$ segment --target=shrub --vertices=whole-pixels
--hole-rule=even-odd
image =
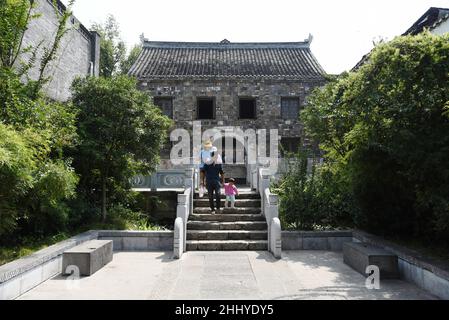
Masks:
[[[428,239],[449,241],[449,134],[449,120],[447,116],[449,101],[449,35],[439,36],[424,33],[417,36],[399,37],[388,43],[380,44],[371,54],[368,62],[356,72],[345,74],[311,96],[308,105],[301,114],[308,134],[319,142],[330,168],[342,168],[350,189],[360,211],[354,218],[356,225],[370,231],[387,235],[400,235],[415,236]]]
[[[138,90],[136,80],[126,76],[114,76],[110,78],[89,78],[76,80],[73,85],[73,103],[79,110],[78,132],[80,143],[73,154],[76,171],[81,176],[80,185],[80,191],[101,207],[103,219],[106,222],[108,206],[112,203],[120,203],[119,198],[125,193],[130,191],[130,178],[138,174],[149,174],[154,170],[159,160],[159,154],[165,140],[171,121],[156,107],[152,103],[148,95]]]
[[[301,152],[295,155],[295,160],[289,170],[273,188],[280,195],[280,217],[284,229],[309,230],[336,228],[345,228],[353,225],[352,221],[358,210],[351,193],[348,189],[341,172],[337,171],[332,171],[332,168],[326,165],[322,166],[315,163],[309,166],[308,153]]]

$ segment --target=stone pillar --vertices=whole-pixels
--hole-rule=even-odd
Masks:
[[[177,215],[177,219],[180,218],[182,219],[183,227],[183,232],[184,240],[185,240],[186,236],[187,223],[189,214],[189,194],[183,193],[185,194],[179,194],[178,197]],[[185,241],[183,243],[183,250],[186,251],[186,245]]]
[[[101,38],[99,34],[95,31],[90,31],[91,35],[91,61],[93,65],[93,72],[92,76],[97,77],[99,76],[100,72],[100,44]]]
[[[271,247],[270,249],[275,258],[280,259],[282,258],[282,241],[281,237],[282,233],[281,230],[281,226],[279,218],[273,218],[271,223],[270,232],[271,236],[269,240],[269,246]]]
[[[190,188],[189,206],[190,208],[189,214],[193,212],[193,198],[195,190],[194,181],[194,170],[193,168],[189,168],[185,170],[185,189],[187,190]]]
[[[185,248],[184,241],[184,224],[182,218],[178,217],[175,221],[174,230],[174,251],[173,255],[174,259],[179,259],[181,258],[184,251],[184,246]]]

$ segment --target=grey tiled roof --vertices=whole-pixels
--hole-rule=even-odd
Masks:
[[[276,78],[322,80],[325,73],[312,53],[308,42],[264,43],[232,43],[224,39],[221,43],[175,42],[157,42],[145,41],[143,45],[143,51],[131,69],[129,74],[140,79],[148,79],[205,78],[209,77],[222,78]]]
[[[423,16],[418,19],[403,35],[415,35],[420,33],[426,28],[430,30],[430,31],[449,18],[449,8],[442,8],[432,7],[427,11],[425,12]]]

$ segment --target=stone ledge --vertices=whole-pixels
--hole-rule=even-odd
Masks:
[[[352,241],[353,236],[352,231],[344,230],[346,231],[282,231],[282,250],[319,250],[342,251],[343,247],[343,243]]]
[[[332,237],[353,237],[353,231],[349,230],[345,230],[341,231],[282,231],[282,235],[288,237],[300,236],[301,237]]]
[[[157,251],[161,250],[165,251],[169,251],[173,250],[174,231],[116,231],[104,230],[102,231],[98,231],[98,239],[103,240],[113,240],[113,249],[115,252],[120,251]]]
[[[369,234],[363,231],[359,230],[354,230],[353,236],[356,240],[373,245],[381,247],[393,253],[398,256],[398,258],[418,267],[431,272],[437,276],[449,281],[449,263],[442,261],[426,257],[418,252],[396,244],[392,242],[377,236]]]
[[[4,283],[14,278],[46,263],[54,259],[63,254],[63,252],[82,243],[90,240],[97,239],[98,235],[98,231],[88,231],[88,232],[81,234],[41,250],[23,258],[11,262],[0,267],[0,284]]]
[[[103,230],[99,230],[98,233],[98,237],[173,237],[173,231],[167,230],[169,231],[119,231]]]
[[[369,244],[363,243],[348,242],[348,243],[343,244],[343,262],[366,277],[366,271],[368,266],[377,266],[380,271],[380,279],[398,279],[399,277],[398,257],[394,254],[380,247],[377,247]]]

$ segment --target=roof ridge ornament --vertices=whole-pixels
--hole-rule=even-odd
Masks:
[[[221,41],[220,44],[230,44],[231,42],[229,40],[225,39]]]
[[[312,44],[314,38],[312,34],[310,32],[308,38],[303,41],[307,43],[310,45]]]
[[[144,33],[142,33],[139,37],[142,44],[142,45],[149,40],[145,37]]]

